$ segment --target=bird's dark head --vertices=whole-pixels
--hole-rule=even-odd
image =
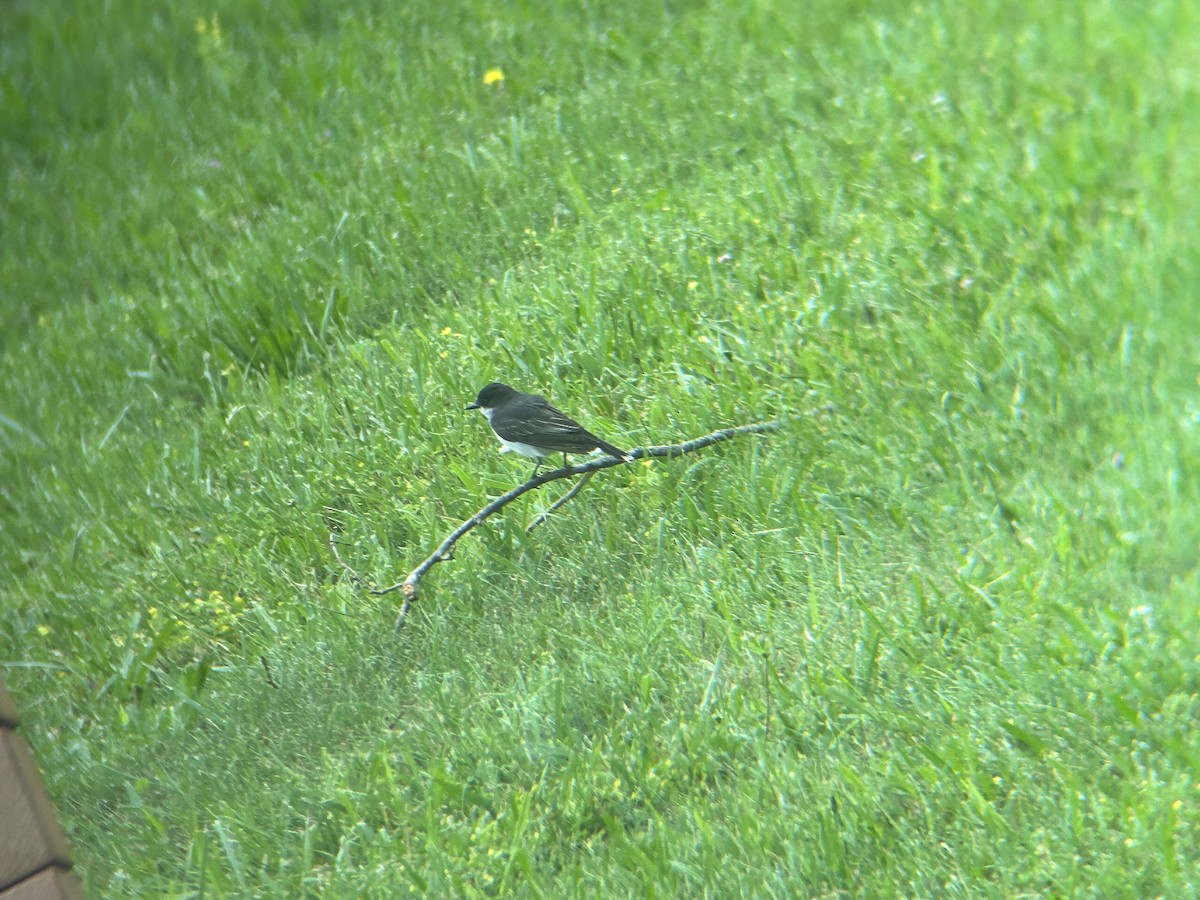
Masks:
[[[491,409],[518,393],[510,387],[500,382],[492,382],[480,390],[475,401],[465,409]]]

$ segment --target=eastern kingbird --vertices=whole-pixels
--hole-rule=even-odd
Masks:
[[[545,458],[556,452],[563,452],[565,466],[567,453],[589,453],[598,449],[609,455],[627,461],[633,460],[630,455],[594,435],[553,406],[542,396],[522,393],[502,383],[494,382],[485,386],[467,409],[480,409],[504,447],[504,452],[510,450],[536,460],[534,476]]]

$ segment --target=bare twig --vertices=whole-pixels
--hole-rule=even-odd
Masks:
[[[328,543],[333,554],[336,560],[341,566],[345,572],[348,578],[356,584],[373,593],[375,592],[374,586],[366,579],[360,575],[344,561],[338,549],[335,532],[331,531],[328,537]]]
[[[574,487],[534,521],[526,531],[531,531],[551,513],[575,496],[587,481],[598,471],[625,464],[625,460],[607,456],[539,474],[491,501],[452,531],[431,554],[409,573],[402,582],[383,588],[376,587],[356,572],[342,559],[333,534],[329,536],[330,547],[335,557],[352,581],[378,597],[400,590],[404,599],[396,624],[397,630],[403,625],[410,605],[416,598],[420,579],[438,563],[453,559],[453,547],[463,536],[522,495],[551,482],[580,475],[584,476]],[[675,458],[739,436],[780,431],[787,420],[778,420],[727,428],[683,443],[636,448],[628,452],[632,460],[652,458]],[[832,404],[811,410],[804,415],[813,416],[829,411]]]
[[[260,655],[260,661],[264,669],[268,685],[275,689],[279,689],[279,685],[274,679],[267,659],[265,655]]]
[[[590,478],[594,476],[595,472],[589,472],[582,477],[567,493],[554,503],[546,510],[537,516],[533,521],[526,529],[526,534],[530,533],[537,527],[549,518],[550,515],[579,493]]]

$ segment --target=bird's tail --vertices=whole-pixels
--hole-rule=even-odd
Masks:
[[[630,454],[602,440],[597,439],[597,445],[604,453],[627,462],[631,462],[633,458]]]

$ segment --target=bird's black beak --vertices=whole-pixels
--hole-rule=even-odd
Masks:
[[[465,408],[466,410],[479,409],[480,407],[478,403],[473,402]]]

